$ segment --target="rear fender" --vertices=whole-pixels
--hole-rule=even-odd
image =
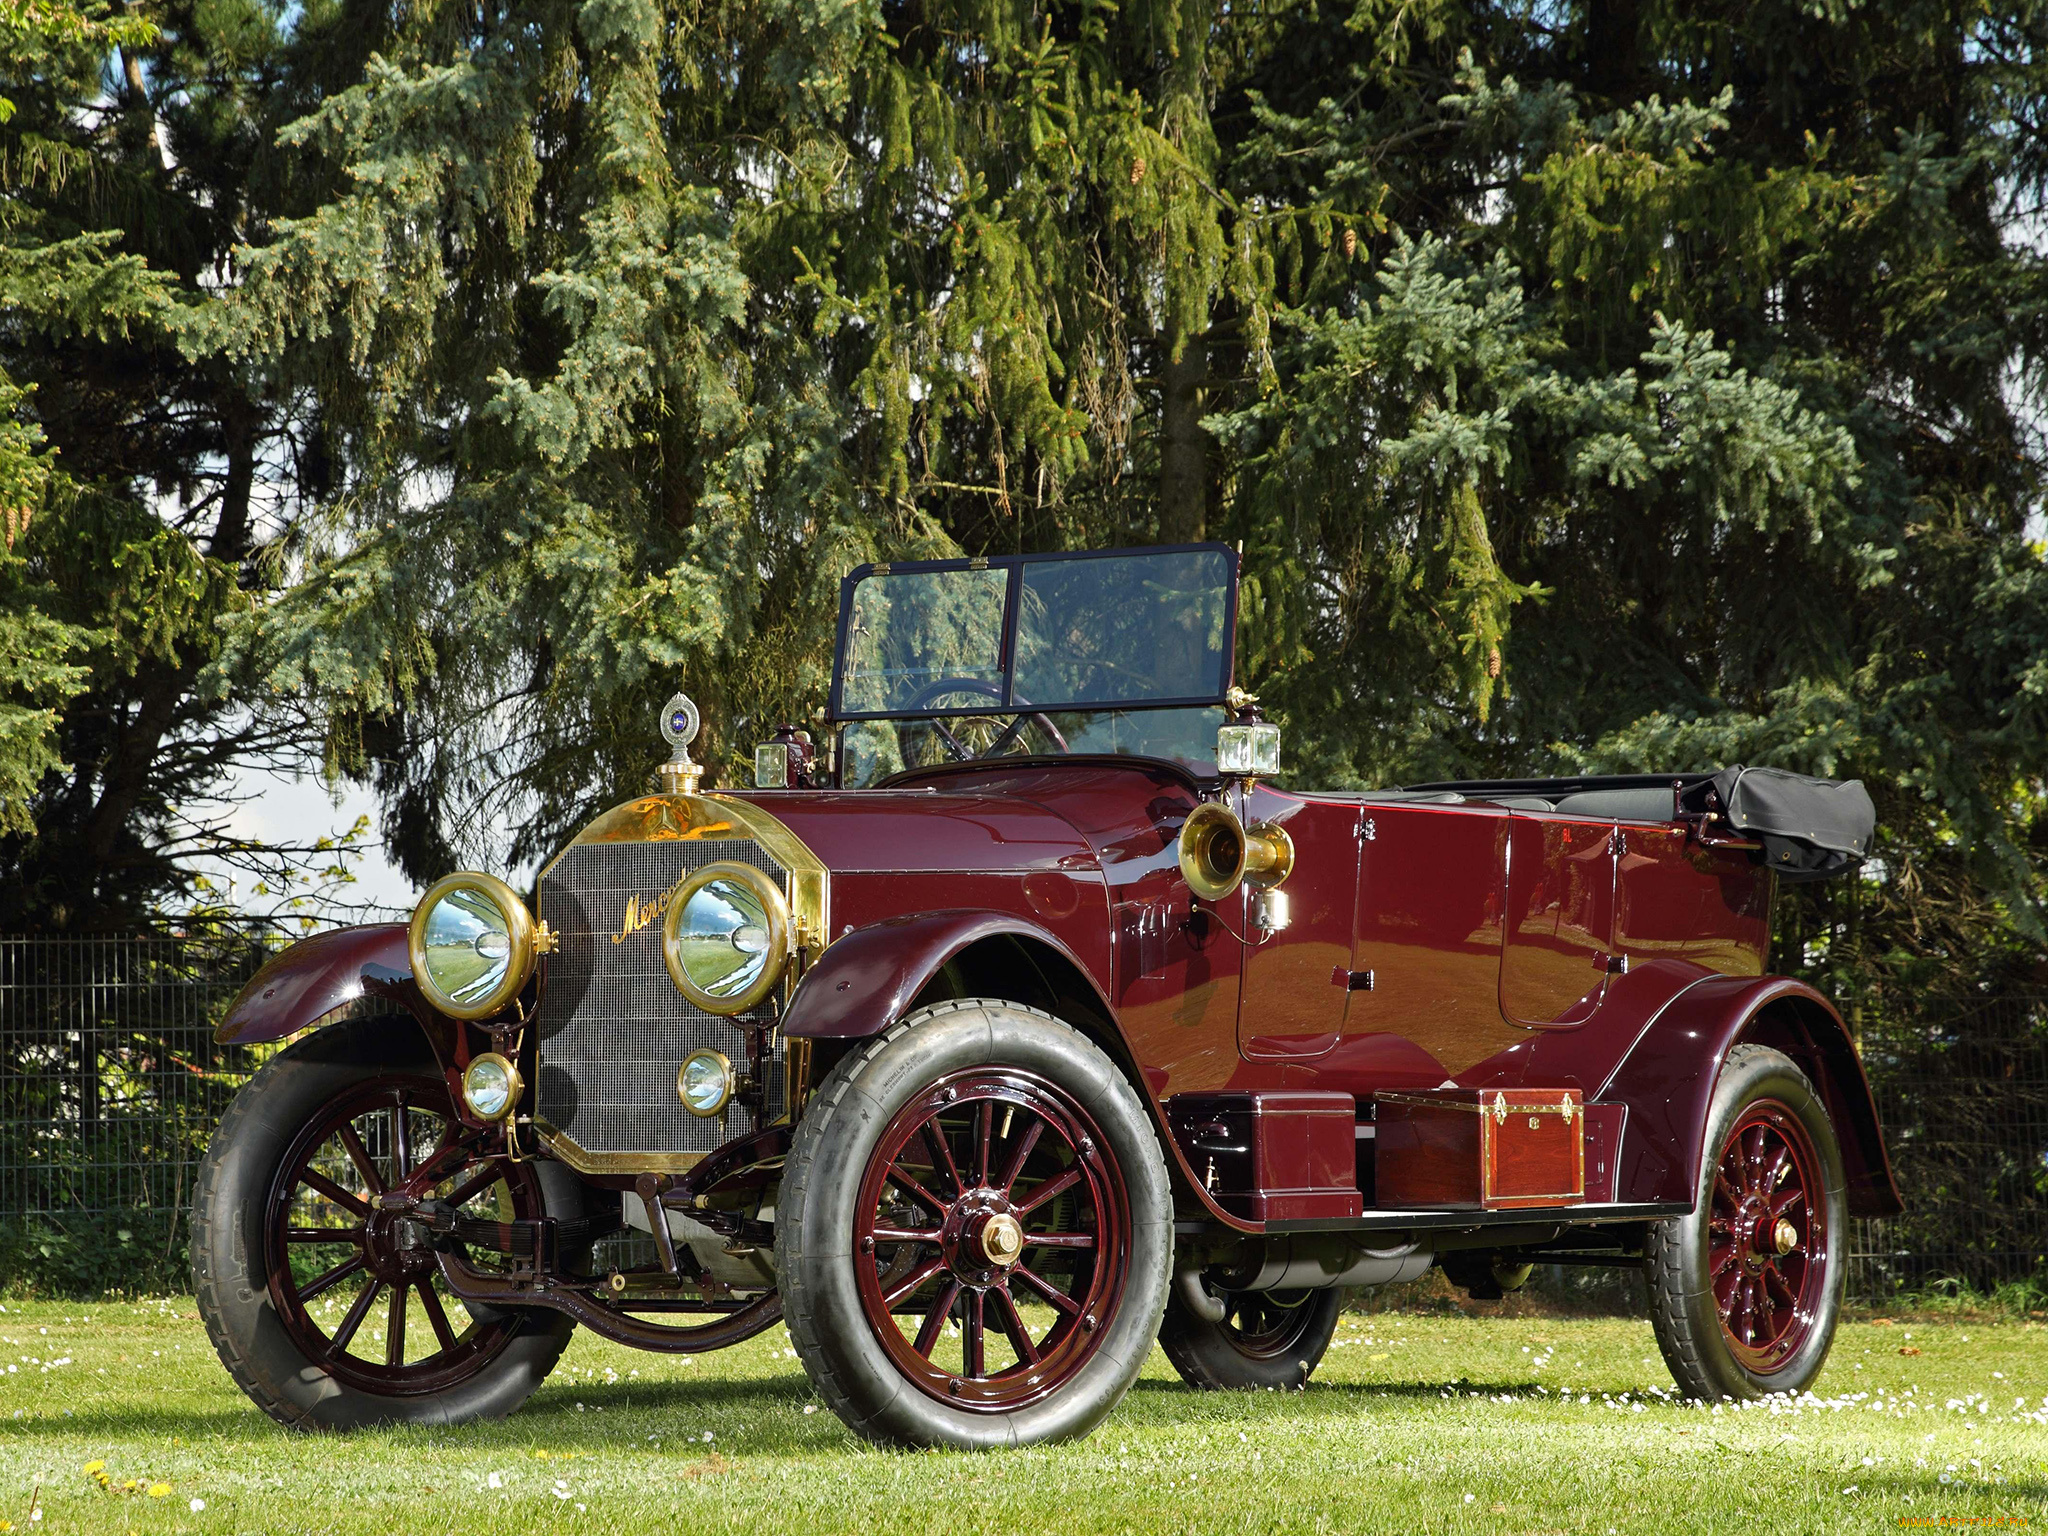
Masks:
[[[457,1026],[426,1003],[412,977],[407,945],[407,924],[381,924],[337,929],[298,941],[269,960],[236,996],[215,1034],[219,1043],[249,1045],[275,1042],[345,1016],[349,1007],[368,995],[394,1003],[412,1015],[444,1070],[458,1058]]]
[[[1780,1049],[1802,1067],[1823,1099],[1841,1144],[1851,1216],[1888,1217],[1902,1210],[1869,1084],[1847,1030],[1832,1004],[1813,988],[1789,978],[1713,977],[1685,989],[1653,1019],[1593,1098],[1629,1107],[1616,1198],[1628,1201],[1693,1201],[1698,1187],[1706,1119],[1721,1068],[1733,1046],[1748,1042]]]
[[[957,996],[1001,996],[1051,1012],[1086,1034],[1117,1063],[1151,1113],[1184,1206],[1240,1232],[1264,1230],[1225,1212],[1203,1188],[1172,1133],[1163,1106],[1121,1032],[1099,981],[1053,935],[1023,919],[1003,913],[961,910],[893,918],[858,929],[833,942],[799,984],[782,1022],[787,1037],[847,1043],[880,1034],[922,1002]]]

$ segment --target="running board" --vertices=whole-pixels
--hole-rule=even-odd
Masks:
[[[1368,1210],[1358,1218],[1273,1220],[1262,1224],[1264,1234],[1469,1230],[1498,1226],[1562,1225],[1583,1226],[1668,1219],[1692,1214],[1690,1202],[1590,1203],[1553,1207],[1526,1207],[1497,1210]],[[1219,1224],[1201,1221],[1177,1221],[1177,1236],[1198,1236],[1221,1229]]]

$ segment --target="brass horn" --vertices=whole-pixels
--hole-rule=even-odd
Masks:
[[[1272,889],[1285,880],[1293,867],[1294,851],[1291,839],[1281,827],[1263,822],[1247,830],[1237,815],[1221,802],[1199,804],[1184,823],[1178,838],[1178,859],[1183,874],[1196,897],[1212,902],[1219,901],[1248,881],[1255,889]]]

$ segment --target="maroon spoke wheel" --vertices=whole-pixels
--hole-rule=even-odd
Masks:
[[[534,1166],[482,1151],[484,1132],[463,1134],[443,1082],[405,1073],[371,1078],[341,1096],[302,1130],[284,1156],[268,1202],[270,1294],[287,1329],[309,1358],[324,1363],[336,1379],[386,1397],[439,1393],[486,1369],[519,1330],[519,1318],[505,1313],[474,1320],[442,1289],[432,1250],[417,1226],[385,1208],[385,1197],[438,1198],[462,1214],[497,1220],[536,1220],[544,1209]]]
[[[498,1154],[496,1139],[460,1127],[443,1078],[410,1020],[362,1019],[315,1031],[277,1055],[241,1090],[220,1123],[199,1172],[192,1214],[192,1257],[200,1312],[216,1349],[240,1387],[274,1419],[296,1429],[336,1430],[391,1423],[447,1423],[501,1416],[516,1409],[545,1379],[574,1331],[571,1319],[547,1310],[464,1306],[442,1288],[433,1253],[414,1225],[397,1220],[392,1195],[433,1196],[482,1221],[582,1217],[585,1187],[557,1163],[514,1162]],[[471,1263],[486,1268],[494,1257],[478,1252]]]
[[[1788,1106],[1766,1099],[1750,1103],[1722,1145],[1710,1192],[1709,1273],[1722,1327],[1734,1356],[1751,1372],[1767,1376],[1794,1354],[1815,1322],[1825,1290],[1829,1255],[1826,1206],[1810,1198],[1822,1186],[1818,1156],[1806,1131]]]
[[[868,1160],[853,1224],[857,1251],[873,1260],[857,1270],[866,1321],[908,1379],[938,1399],[973,1411],[1004,1412],[1037,1401],[1077,1375],[1102,1339],[1101,1321],[1119,1296],[1130,1255],[1130,1224],[1120,1176],[1101,1127],[1071,1093],[1026,1072],[971,1070],[948,1075],[929,1086],[895,1117]]]
[[[1220,1298],[1226,1310],[1221,1322],[1209,1322],[1190,1313],[1176,1295],[1169,1305],[1160,1336],[1161,1347],[1184,1381],[1194,1387],[1211,1390],[1293,1389],[1304,1386],[1331,1344],[1348,1291],[1335,1289],[1226,1293]]]
[[[887,1443],[968,1448],[1029,1443],[1085,1433],[1119,1401],[1147,1355],[1163,1309],[1172,1245],[1171,1198],[1159,1141],[1140,1099],[1115,1065],[1077,1031],[1047,1015],[1005,1001],[971,1000],[927,1007],[843,1059],[815,1094],[791,1152],[777,1219],[778,1264],[789,1331],[815,1385],[855,1430]]]
[[[1746,1044],[1730,1051],[1709,1110],[1697,1206],[1691,1216],[1653,1225],[1644,1248],[1653,1323],[1672,1373],[1691,1395],[1709,1399],[1802,1391],[1818,1375],[1832,1342],[1843,1286],[1842,1246],[1846,1216],[1842,1160],[1826,1111],[1799,1066],[1778,1051]]]

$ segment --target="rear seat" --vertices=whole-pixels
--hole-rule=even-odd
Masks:
[[[1585,791],[1566,796],[1557,801],[1555,808],[1559,813],[1587,818],[1668,822],[1674,817],[1674,793],[1669,787],[1650,787]]]

